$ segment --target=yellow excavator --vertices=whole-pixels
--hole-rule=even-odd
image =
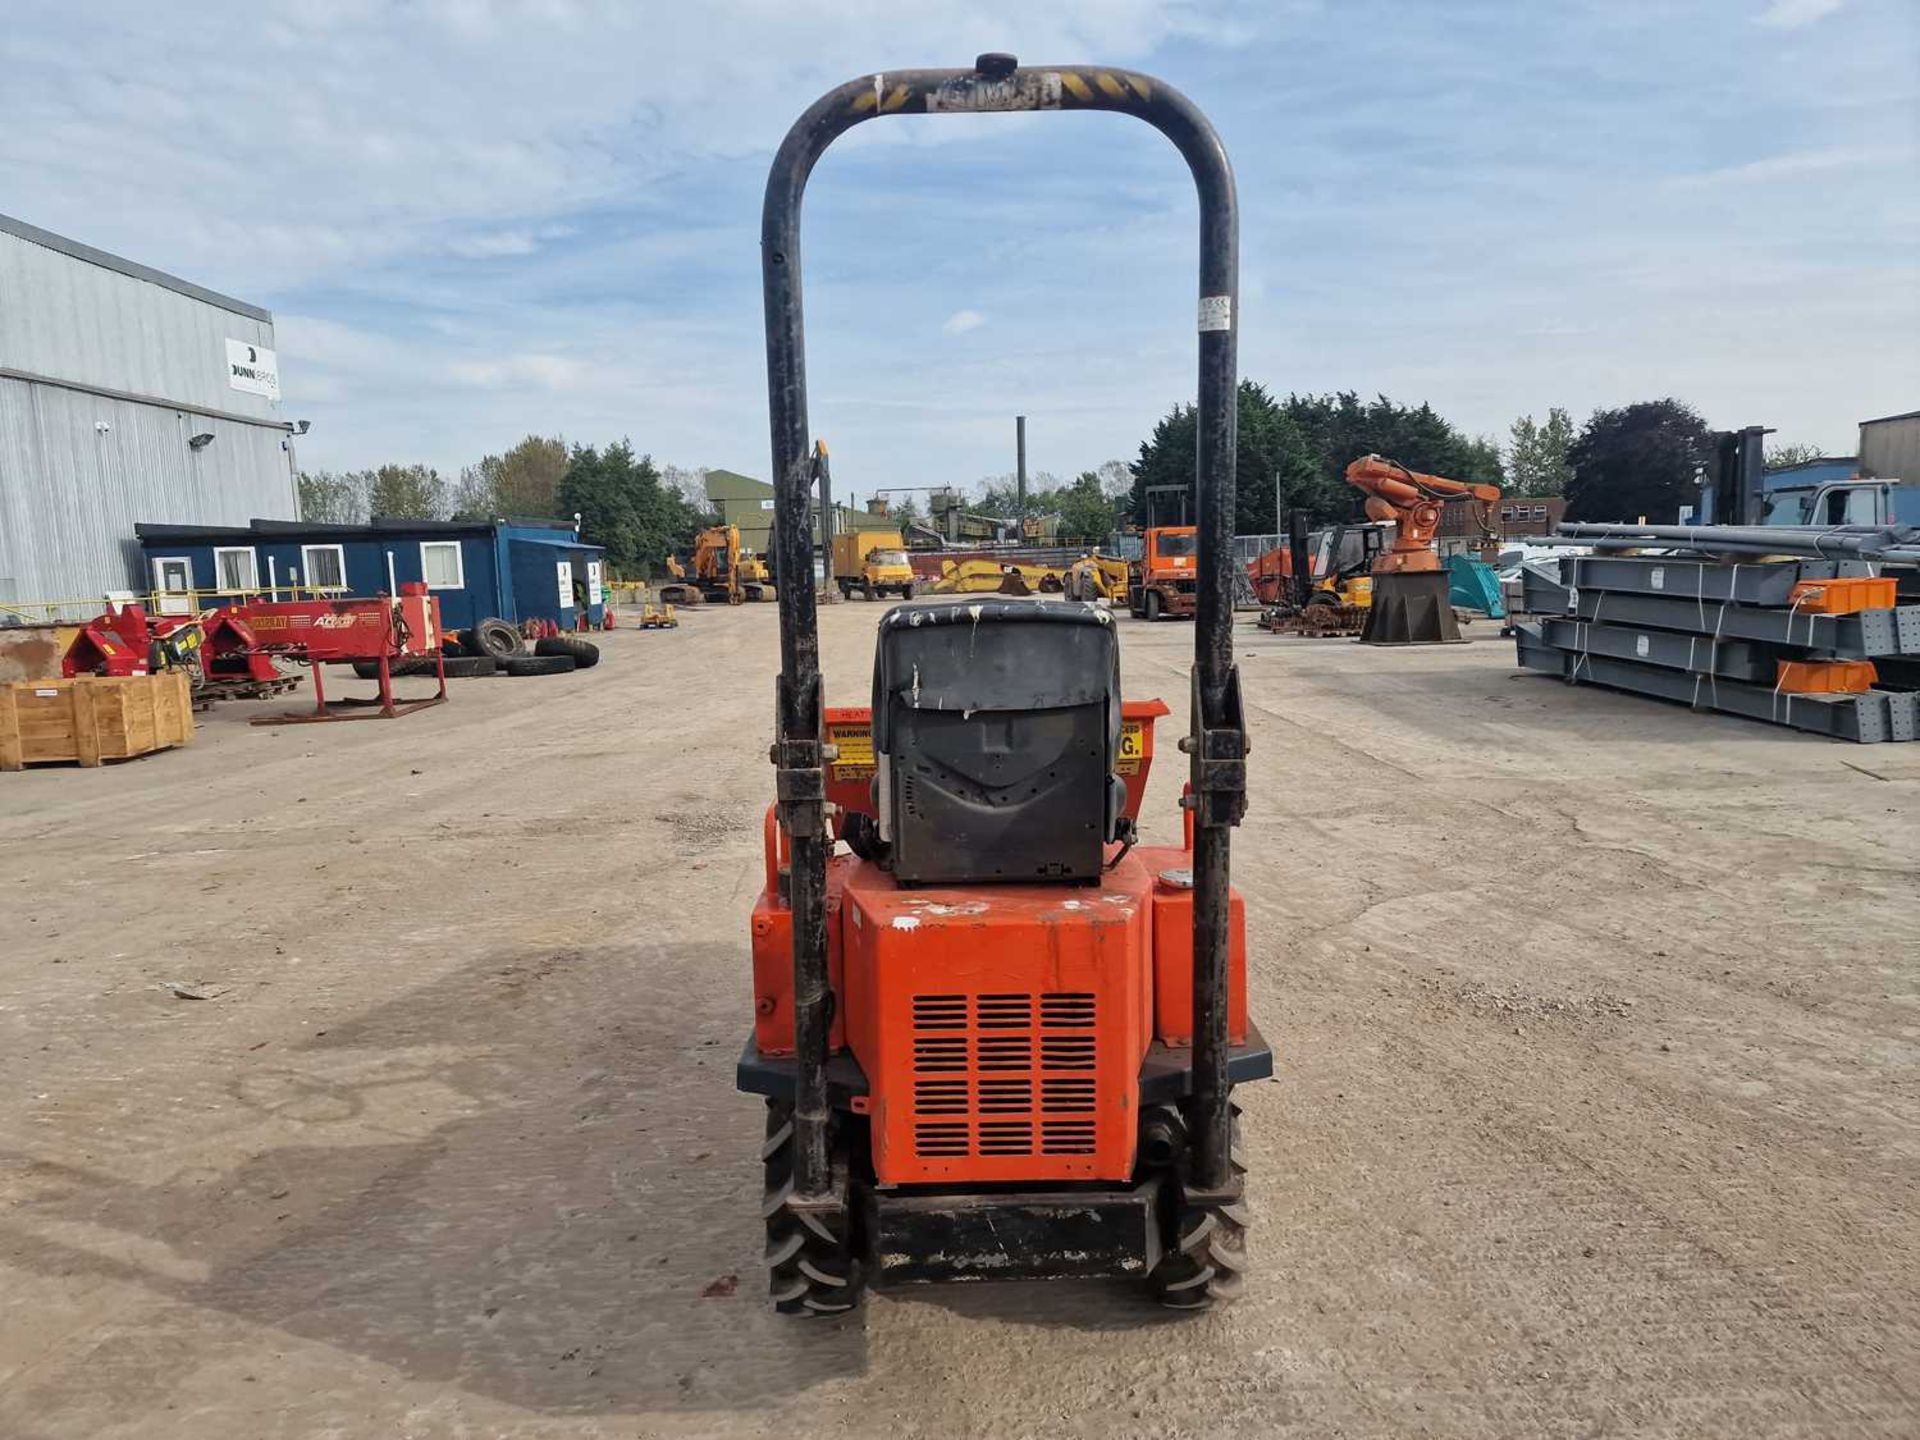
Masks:
[[[709,526],[696,536],[690,559],[685,565],[674,555],[667,556],[666,567],[673,578],[658,588],[663,602],[679,605],[697,604],[703,600],[735,604],[773,600],[776,596],[770,570],[765,560],[742,547],[738,525]]]
[[[1065,586],[1061,572],[1051,567],[976,557],[943,563],[941,578],[928,588],[931,594],[982,594],[993,593],[1023,596],[1035,594],[1061,594]]]

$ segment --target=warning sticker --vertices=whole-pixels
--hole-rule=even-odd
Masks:
[[[1198,328],[1199,332],[1226,331],[1232,330],[1232,297],[1228,295],[1214,295],[1200,297],[1198,312]]]
[[[1124,722],[1115,772],[1121,775],[1131,775],[1139,772],[1144,753],[1143,725],[1139,722]]]
[[[875,772],[875,760],[870,726],[863,725],[829,726],[830,741],[838,747],[839,757],[831,767],[833,779],[839,781],[871,778]]]

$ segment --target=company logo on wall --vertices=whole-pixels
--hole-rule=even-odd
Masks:
[[[275,351],[238,340],[226,339],[229,385],[234,390],[263,396],[275,401],[281,399],[276,356]]]

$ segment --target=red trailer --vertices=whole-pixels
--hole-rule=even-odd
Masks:
[[[254,719],[253,724],[276,724],[368,718],[393,718],[445,702],[447,696],[438,601],[418,582],[403,584],[400,597],[246,603],[227,612],[233,623],[247,627],[258,652],[306,662],[312,669],[316,698],[315,710]],[[379,698],[327,700],[323,689],[322,666],[372,660],[378,664]],[[400,658],[434,657],[439,689],[434,696],[396,702],[391,689],[391,664]]]

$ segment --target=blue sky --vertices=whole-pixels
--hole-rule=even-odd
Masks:
[[[132,0],[8,0],[0,45],[0,209],[274,309],[288,415],[313,419],[301,463],[335,468],[420,459],[449,471],[532,430],[595,443],[626,435],[664,462],[767,471],[757,252],[758,199],[772,149],[792,118],[828,85],[877,68],[968,63],[981,50],[1148,69],[1188,92],[1215,118],[1237,167],[1243,210],[1242,372],[1280,391],[1347,388],[1429,402],[1470,431],[1502,436],[1513,417],[1677,394],[1717,425],[1773,424],[1784,439],[1850,452],[1857,419],[1920,406],[1920,19],[1912,0],[1572,0],[1568,3],[1062,0],[1062,4],[591,0],[202,0],[191,11]],[[1116,116],[897,119],[865,126],[834,147],[809,188],[806,248],[812,413],[843,489],[965,481],[1011,468],[1013,413],[1029,414],[1031,465],[1064,474],[1131,455],[1156,418],[1193,387],[1194,203],[1183,165],[1154,131]]]

